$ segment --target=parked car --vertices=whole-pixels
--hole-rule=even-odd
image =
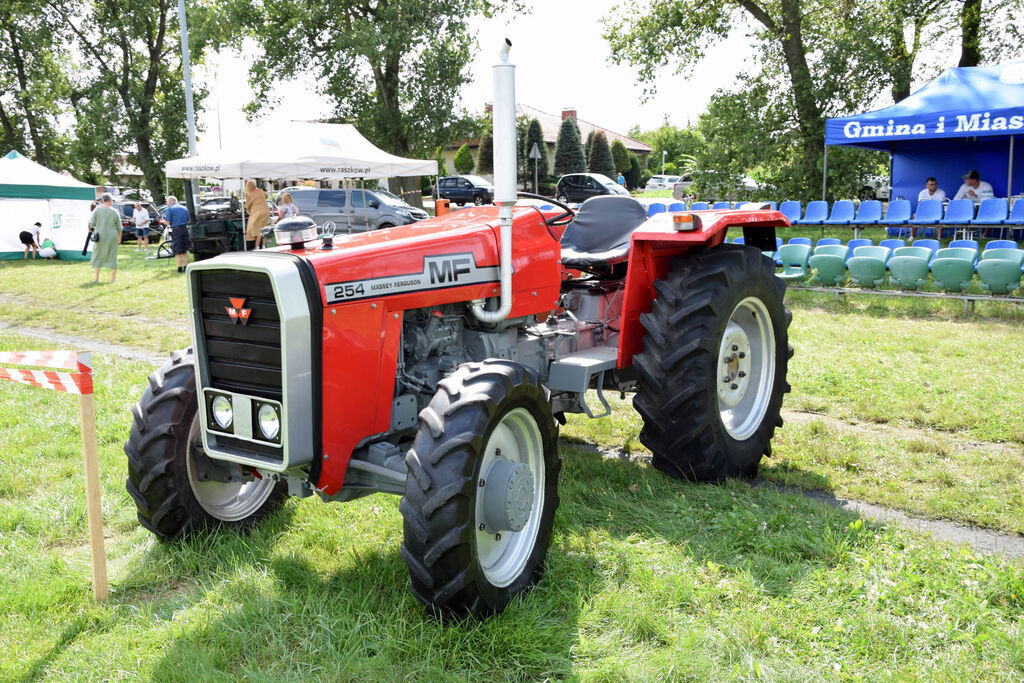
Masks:
[[[679,176],[677,181],[672,184],[673,198],[680,198],[688,194],[689,189],[693,182],[692,177],[688,175],[682,175],[684,176]]]
[[[134,206],[134,202],[116,202],[111,206],[120,213],[122,229],[122,241],[127,240],[135,239],[135,226],[133,220]],[[150,226],[149,241],[152,242],[158,241],[160,236],[160,229],[158,223],[161,217],[160,213],[152,203],[146,202],[142,202],[142,206],[150,215]]]
[[[706,191],[701,198],[706,201],[746,200],[763,188],[754,180],[748,176],[744,176],[737,182],[728,176],[720,174],[716,171],[704,171],[701,175]],[[679,181],[673,185],[673,198],[677,200],[683,200],[689,193],[692,182]]]
[[[561,203],[581,202],[593,196],[608,195],[618,195],[629,196],[628,190],[603,174],[593,173],[578,173],[561,176],[556,186],[556,197]]]
[[[470,202],[477,205],[489,204],[493,202],[494,192],[494,186],[481,177],[473,175],[447,176],[440,178],[433,192],[434,198],[448,199],[452,203],[462,206]]]
[[[671,189],[675,183],[680,180],[680,176],[676,175],[653,175],[648,181],[645,186],[644,190],[647,191]]]
[[[890,197],[890,190],[888,178],[871,174],[862,180],[862,187],[858,192],[858,198],[862,201],[875,199],[880,200],[888,200]]]
[[[320,226],[329,221],[335,223],[335,232],[362,232],[413,223],[430,217],[425,211],[411,206],[395,195],[385,190],[341,189],[311,189],[293,192],[292,197],[301,215],[309,216]]]

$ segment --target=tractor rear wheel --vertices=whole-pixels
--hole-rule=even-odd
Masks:
[[[140,523],[163,540],[179,540],[192,532],[224,526],[238,530],[252,525],[280,505],[286,493],[286,485],[267,478],[259,479],[244,475],[239,466],[209,459],[203,452],[200,438],[194,363],[192,349],[172,353],[170,361],[149,376],[149,385],[133,410],[133,423],[124,449],[128,457],[127,490],[136,503]]]
[[[644,420],[639,440],[652,451],[654,466],[672,477],[717,482],[730,477],[755,476],[761,456],[770,453],[770,441],[776,427],[782,425],[781,408],[783,396],[790,388],[786,381],[788,361],[792,354],[787,330],[791,317],[783,302],[785,283],[775,276],[774,262],[753,247],[723,245],[710,249],[704,249],[674,260],[666,278],[655,282],[656,295],[651,312],[640,317],[646,331],[642,351],[633,358],[640,382],[633,404]]]
[[[450,614],[480,616],[503,611],[515,595],[531,586],[540,576],[550,541],[554,514],[558,504],[557,479],[560,468],[557,446],[557,429],[551,411],[549,393],[534,370],[510,361],[493,360],[463,365],[438,384],[438,391],[419,417],[419,431],[405,461],[409,472],[400,510],[404,518],[404,540],[400,551],[410,571],[410,586],[414,595],[435,615]]]

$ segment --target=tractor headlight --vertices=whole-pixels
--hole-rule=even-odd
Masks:
[[[221,395],[216,395],[211,402],[211,415],[216,426],[223,430],[227,430],[231,427],[233,420],[233,410],[231,401],[227,396]]]
[[[280,432],[280,418],[277,407],[271,404],[265,404],[261,404],[257,412],[257,420],[259,429],[263,437],[269,440],[275,440]]]

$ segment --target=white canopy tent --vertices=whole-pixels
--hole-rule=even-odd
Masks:
[[[164,164],[167,177],[186,178],[260,178],[265,179],[298,178],[314,180],[342,178],[347,179],[375,179],[393,177],[437,175],[437,161],[403,158],[384,152],[365,139],[351,124],[293,122],[286,126],[258,127],[238,146],[193,157],[174,160]]]

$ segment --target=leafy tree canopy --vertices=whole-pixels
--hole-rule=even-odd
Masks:
[[[468,144],[463,144],[456,152],[454,156],[453,162],[456,172],[463,175],[472,173],[474,169],[475,164],[471,153]]]

